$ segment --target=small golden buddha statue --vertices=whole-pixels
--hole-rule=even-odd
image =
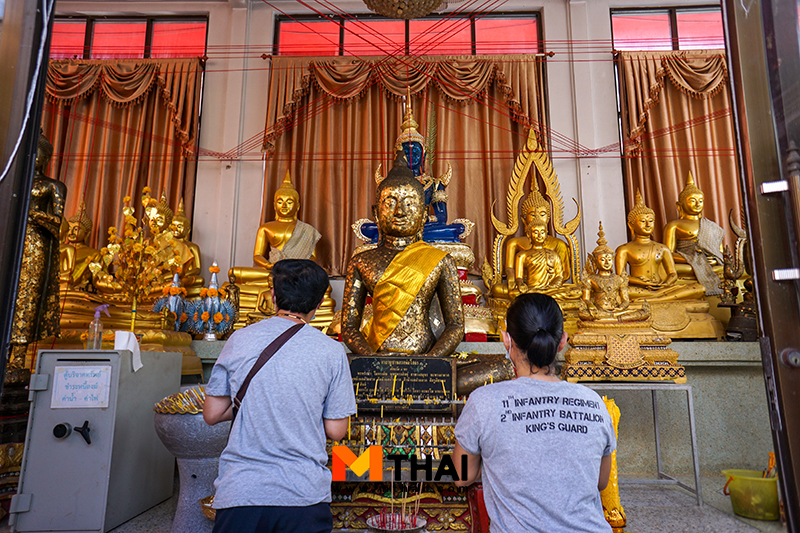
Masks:
[[[451,355],[464,336],[464,319],[456,263],[449,254],[425,243],[422,239],[423,228],[427,217],[423,187],[407,166],[402,152],[398,151],[393,168],[379,185],[373,210],[380,232],[378,246],[354,255],[347,267],[341,328],[343,340],[355,354],[421,354],[433,356]],[[494,380],[507,379],[513,375],[501,357],[488,361],[480,361],[461,374],[469,375],[476,385],[483,384],[492,375]],[[372,318],[361,328],[367,295],[372,295]],[[431,317],[431,303],[437,295],[441,312],[441,320]],[[432,318],[445,327],[437,339],[432,327]],[[459,378],[458,394],[467,394]]]
[[[100,251],[85,244],[91,233],[93,225],[92,221],[87,215],[85,203],[81,202],[78,212],[67,220],[67,231],[64,237],[64,244],[61,249],[62,256],[61,267],[61,279],[63,288],[83,288],[91,279],[92,275],[88,264],[100,260]]]
[[[632,299],[642,298],[651,302],[658,301],[669,301],[681,299],[701,299],[705,290],[698,284],[676,285],[677,275],[671,251],[664,245],[651,240],[655,221],[654,211],[644,204],[641,194],[637,189],[635,207],[628,213],[627,222],[633,236],[633,240],[617,248],[615,258],[615,271],[620,274],[627,271],[630,266],[629,285],[629,293]]]
[[[719,286],[723,263],[722,248],[724,231],[719,225],[703,216],[704,202],[704,194],[695,184],[693,176],[689,171],[685,187],[681,192],[676,204],[680,218],[669,222],[664,228],[664,244],[673,252],[677,275],[683,278],[697,279],[705,287],[707,295],[716,295],[722,292]]]
[[[628,287],[628,276],[626,272],[618,274],[614,273],[614,251],[607,244],[601,221],[598,233],[597,248],[588,256],[582,281],[582,298],[583,304],[578,311],[578,317],[585,322],[606,320],[621,321],[633,321],[644,320],[651,315],[648,309],[629,310],[630,302]]]
[[[11,329],[8,369],[23,371],[25,364],[25,356],[28,345],[50,336],[56,336],[60,333],[59,322],[59,240],[67,191],[66,186],[61,182],[47,177],[44,173],[53,153],[53,145],[40,133],[37,150],[23,249],[23,255]],[[24,379],[25,372],[9,372],[6,376],[6,383],[17,382]]]
[[[520,293],[536,291],[543,291],[560,287],[564,280],[564,266],[558,254],[545,246],[547,235],[547,227],[541,219],[535,218],[526,228],[526,232],[531,245],[529,249],[518,252],[515,261],[515,271],[514,278]]]
[[[196,296],[205,284],[205,280],[201,274],[201,254],[199,246],[193,242],[188,240],[188,236],[191,231],[191,224],[185,213],[184,201],[182,197],[180,201],[177,212],[173,217],[169,227],[175,240],[187,248],[190,256],[187,261],[183,264],[180,276],[183,287],[187,289],[189,296]]]
[[[551,219],[551,205],[539,191],[537,182],[533,179],[533,188],[521,206],[521,215],[525,229],[536,219],[548,227]],[[507,240],[505,258],[505,272],[509,281],[515,278],[516,255],[520,252],[529,249],[532,244],[528,235],[513,237]],[[566,283],[571,277],[571,258],[569,248],[564,241],[548,234],[545,239],[544,247],[556,252],[561,260],[563,271],[563,279]]]

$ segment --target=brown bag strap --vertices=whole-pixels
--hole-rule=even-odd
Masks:
[[[301,323],[293,326],[284,331],[280,336],[275,339],[264,349],[246,377],[236,395],[233,401],[234,405],[234,419],[252,379],[272,356],[296,333],[305,325]]]

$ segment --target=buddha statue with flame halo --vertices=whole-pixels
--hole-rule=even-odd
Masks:
[[[704,193],[695,185],[693,174],[689,172],[685,186],[678,198],[677,206],[679,218],[668,223],[664,228],[664,243],[673,253],[677,273],[679,277],[699,281],[705,287],[707,295],[717,295],[722,293],[720,286],[720,275],[723,269],[723,246],[724,230],[715,222],[703,217],[704,201]]]
[[[61,250],[62,258],[60,267],[62,288],[84,288],[91,279],[92,275],[88,264],[100,260],[100,251],[85,244],[92,232],[93,223],[86,211],[85,203],[81,202],[78,212],[67,220],[66,233],[63,237]]]
[[[342,338],[354,354],[365,355],[380,354],[446,356],[451,355],[464,336],[464,321],[456,263],[449,254],[425,243],[422,238],[426,215],[423,187],[407,166],[402,152],[398,151],[394,165],[387,177],[379,184],[373,209],[380,231],[379,246],[354,255],[348,265],[344,291],[342,319]],[[462,395],[490,380],[508,379],[513,375],[504,357],[489,357],[459,370],[457,393]],[[431,303],[437,297],[444,329],[437,339],[431,326],[440,319],[431,316]],[[361,327],[367,295],[372,297],[373,314],[371,319]]]
[[[174,240],[186,247],[191,257],[182,265],[182,272],[180,275],[182,286],[187,289],[189,298],[198,296],[200,291],[205,284],[204,278],[201,274],[201,254],[199,246],[193,242],[188,240],[188,236],[191,231],[191,224],[185,213],[184,200],[181,198],[177,212],[173,217],[169,227],[173,234]]]

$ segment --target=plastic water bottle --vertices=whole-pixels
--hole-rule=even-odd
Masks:
[[[103,324],[100,318],[101,312],[105,312],[108,317],[111,317],[107,309],[110,305],[104,304],[95,308],[94,318],[89,326],[86,350],[98,350],[102,349]]]

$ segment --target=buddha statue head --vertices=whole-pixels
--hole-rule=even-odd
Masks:
[[[602,222],[600,222],[599,227],[597,243],[597,247],[592,251],[592,259],[597,270],[604,272],[611,272],[614,265],[614,251],[607,245],[607,241],[604,236]]]
[[[373,213],[376,219],[381,236],[404,237],[421,236],[424,225],[427,218],[427,211],[424,201],[424,188],[408,167],[402,150],[397,150],[393,167],[385,178],[379,183],[376,194],[376,203],[373,207]]]
[[[40,127],[40,134],[38,139],[37,152],[35,163],[35,170],[42,175],[51,158],[54,150],[53,146],[44,134],[42,129]]]
[[[403,150],[408,165],[417,177],[424,172],[423,163],[424,165],[424,137],[419,133],[417,129],[419,125],[414,119],[411,102],[410,87],[407,93],[404,120],[401,126],[401,133],[397,138],[395,144],[395,150]]]
[[[288,168],[280,188],[277,189],[274,195],[274,207],[277,219],[285,221],[296,220],[300,206],[299,195],[292,182],[290,172]]]
[[[546,223],[536,217],[531,223],[526,226],[526,233],[534,248],[540,248],[544,246],[548,233],[548,228]]]
[[[87,216],[85,203],[82,201],[79,208],[78,213],[68,219],[68,228],[66,238],[66,242],[72,244],[80,243],[84,245],[91,232],[93,224],[91,219]]]
[[[638,189],[635,196],[635,205],[628,214],[627,221],[629,228],[634,236],[651,236],[654,230],[655,224],[655,216],[654,211],[645,205],[643,199]]]
[[[156,205],[146,208],[146,213],[150,230],[153,235],[158,235],[168,230],[173,219],[173,212],[168,205],[165,192],[162,192],[160,200]]]
[[[679,195],[677,205],[680,218],[694,217],[695,218],[701,216],[703,211],[704,194],[695,184],[693,176],[690,170],[687,178],[686,185]]]
[[[534,189],[528,195],[526,199],[521,206],[521,212],[523,221],[526,226],[530,224],[535,220],[539,220],[546,225],[549,224],[551,213],[550,205],[546,199],[540,193],[538,187],[538,183],[534,182]]]
[[[173,233],[175,239],[181,240],[185,240],[188,236],[191,230],[190,222],[188,218],[185,214],[184,202],[183,198],[181,198],[177,212],[174,216],[170,225],[170,229]]]

